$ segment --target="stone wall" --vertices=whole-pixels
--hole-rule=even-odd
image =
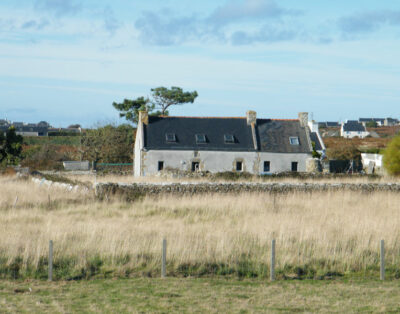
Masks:
[[[96,194],[100,199],[111,196],[116,195],[128,200],[133,200],[140,196],[149,195],[169,194],[186,195],[192,195],[202,193],[208,194],[213,193],[230,193],[234,194],[246,192],[284,193],[295,192],[343,191],[374,192],[379,191],[400,192],[400,184],[394,183],[387,183],[383,184],[377,183],[339,183],[335,184],[331,183],[166,183],[153,183],[149,184],[145,183],[127,184],[105,183],[99,183],[95,186]]]

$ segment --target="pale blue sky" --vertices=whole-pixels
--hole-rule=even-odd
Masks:
[[[111,104],[115,101],[147,95],[152,87],[165,86],[179,86],[187,90],[197,90],[199,96],[195,103],[171,108],[172,115],[227,116],[243,116],[248,108],[257,111],[258,116],[266,118],[295,118],[298,111],[309,111],[319,121],[353,119],[360,117],[400,117],[400,1],[345,0],[244,0],[198,1],[166,0],[162,1],[96,0],[1,0],[0,5],[0,117],[16,121],[35,122],[46,120],[55,126],[64,126],[74,123],[91,126],[99,122],[122,122]]]

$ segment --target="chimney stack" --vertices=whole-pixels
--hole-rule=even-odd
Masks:
[[[252,125],[252,124],[256,125],[257,115],[255,111],[250,110],[246,112],[247,121],[247,125]]]
[[[141,111],[139,111],[139,125],[142,121],[144,123],[142,124],[148,125],[148,112],[145,110]]]
[[[302,112],[298,113],[298,118],[301,126],[303,127],[307,127],[308,125],[308,112]]]

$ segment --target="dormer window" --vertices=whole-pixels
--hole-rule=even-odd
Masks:
[[[298,147],[299,143],[299,138],[297,137],[290,137],[289,140],[290,140],[290,144],[293,145],[297,145]]]
[[[224,142],[227,143],[234,143],[235,141],[234,136],[231,134],[225,134],[224,137]]]
[[[203,134],[197,134],[195,135],[196,143],[199,144],[205,144],[206,142],[206,136]]]
[[[166,133],[166,141],[169,142],[176,142],[176,138],[175,133]]]

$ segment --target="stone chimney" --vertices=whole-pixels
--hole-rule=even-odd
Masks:
[[[256,125],[257,115],[255,111],[250,110],[246,112],[247,122],[248,125],[252,125],[252,124]]]
[[[308,112],[302,112],[298,113],[298,118],[301,126],[303,127],[307,127],[308,125]]]
[[[148,112],[144,110],[143,111],[139,111],[139,123],[142,122],[146,125],[148,125]]]

